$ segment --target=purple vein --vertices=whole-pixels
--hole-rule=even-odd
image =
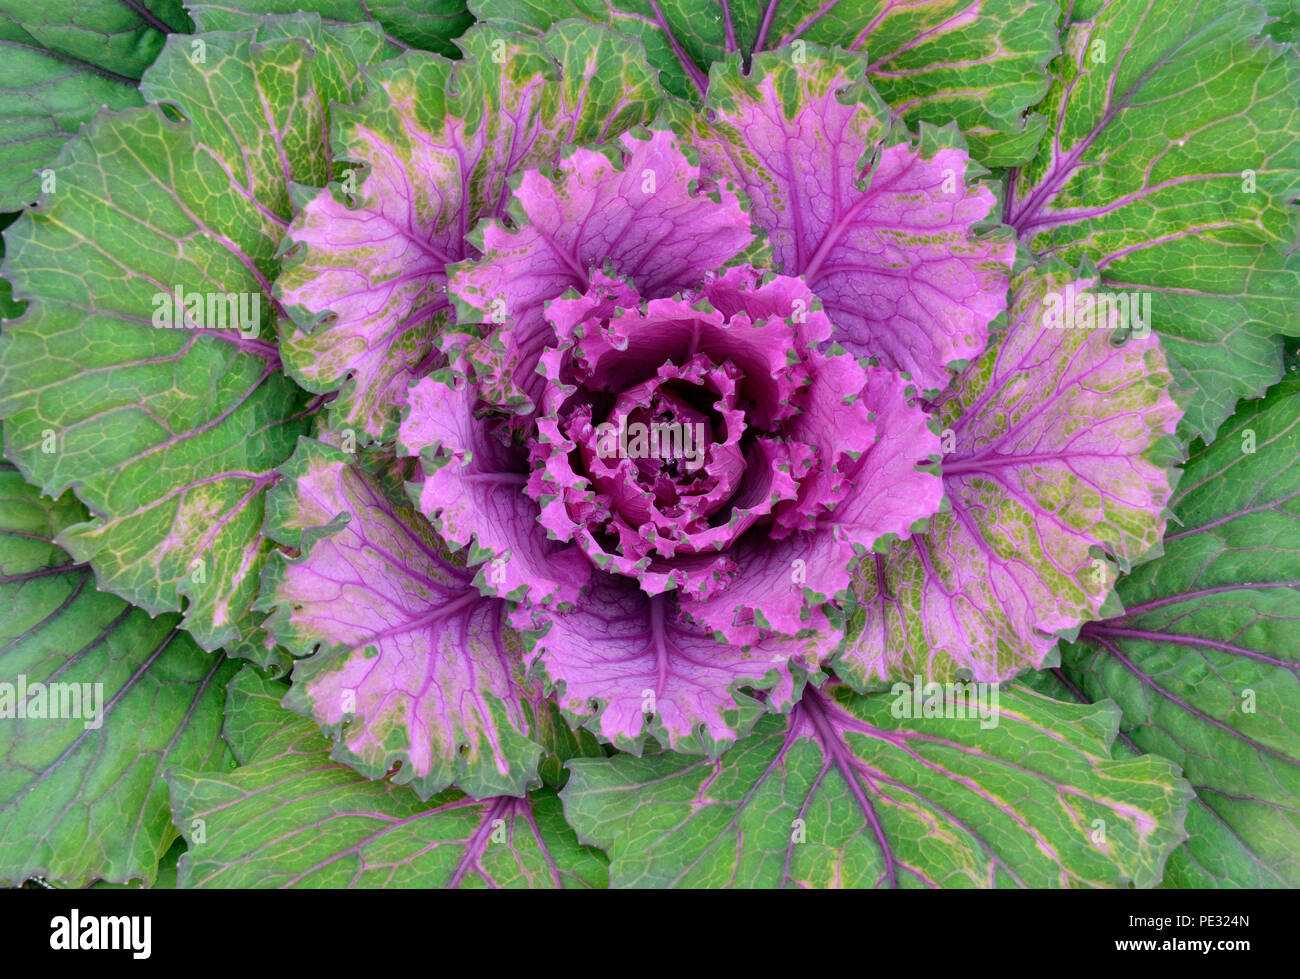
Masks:
[[[1201,720],[1259,751],[1294,765],[1300,766],[1300,760],[1293,758],[1254,739],[1216,718],[1201,711],[1158,684],[1155,680],[1143,672],[1113,643],[1094,633],[1090,633],[1088,638],[1102,646],[1141,682],[1154,692]]]
[[[178,625],[167,636],[114,695],[110,701],[102,706],[100,713],[101,726],[117,703],[132,689],[139,680],[170,645],[180,632]],[[83,729],[80,733],[65,750],[16,796],[7,803],[10,807],[39,784],[52,772],[65,762],[78,748],[90,733],[90,729]],[[103,641],[117,624],[133,611],[133,606],[128,606],[119,616],[102,631],[90,645],[96,645]]]
[[[1165,537],[1166,542],[1174,540],[1210,529],[1236,519],[1247,514],[1276,509],[1283,504],[1300,497],[1300,490],[1287,496],[1258,506],[1245,508],[1196,527],[1191,527]]]
[[[822,743],[872,826],[885,863],[885,872],[891,888],[897,888],[898,882],[895,858],[871,801],[866,797],[846,745],[839,738],[833,729],[821,703],[822,695],[816,689],[809,689],[799,706],[808,716]]]
[[[133,88],[138,85],[138,80],[98,66],[90,62],[81,60],[38,45],[25,44],[17,41],[6,41],[15,47],[32,51],[42,56],[46,56],[91,72],[119,83]]]
[[[1227,592],[1277,587],[1292,588],[1300,588],[1300,581],[1289,582],[1241,583],[1207,588],[1161,598],[1127,608],[1122,616],[1114,621],[1125,621],[1140,613],[1160,608],[1172,604],[1176,604],[1194,599]]]
[[[725,26],[726,48],[726,54],[738,53],[739,49],[737,42],[733,21],[730,10],[728,0],[718,0],[722,8]]]
[[[1020,212],[1011,222],[1019,236],[1023,222],[1040,212],[1062,189],[1082,157],[1101,133],[1119,113],[1128,107],[1128,102],[1155,72],[1167,63],[1167,58],[1159,60],[1146,71],[1117,102],[1110,102],[1097,125],[1058,165],[1053,165],[1051,171],[1029,198]],[[1118,76],[1120,65],[1116,64],[1111,84]],[[1062,100],[1062,112],[1068,99],[1068,93]]]
[[[1085,631],[1089,635],[1103,635],[1188,645],[1202,646],[1254,659],[1294,671],[1300,670],[1300,663],[1289,662],[1248,649],[1230,644],[1199,637],[1152,630],[1133,629],[1109,625],[1102,623],[1089,623]]]
[[[670,27],[657,0],[648,0],[659,26],[666,36],[672,50],[702,98],[707,90],[707,79],[700,69],[684,50]]]
[[[769,31],[776,12],[779,5],[779,0],[769,0],[767,8],[757,37],[754,44],[753,51],[756,53],[764,49]]]
[[[478,828],[467,843],[465,853],[458,864],[452,877],[445,886],[449,889],[457,887],[467,871],[478,864],[478,857],[491,833],[493,822],[499,818],[504,818],[504,814],[510,809],[514,800],[508,797],[500,797],[492,801],[490,807],[485,812]]]
[[[124,5],[131,9],[148,25],[165,34],[182,32],[172,28],[156,16],[143,4],[133,0],[118,0]]]

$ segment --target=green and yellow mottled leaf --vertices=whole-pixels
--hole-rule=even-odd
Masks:
[[[502,797],[476,801],[452,789],[423,802],[411,790],[388,781],[369,781],[330,759],[330,745],[313,724],[274,706],[284,688],[247,668],[231,683],[226,735],[246,765],[226,775],[175,770],[169,777],[176,821],[185,833],[189,848],[179,861],[181,887],[603,887],[606,883],[605,861],[599,852],[580,845],[565,821],[554,789],[538,789],[526,798]],[[240,717],[246,710],[256,715],[251,721]]]
[[[59,187],[6,232],[5,274],[29,309],[0,335],[0,415],[6,418],[6,452],[27,478],[52,495],[71,487],[90,512],[89,520],[62,530],[59,541],[79,561],[91,563],[102,586],[154,614],[184,609],[185,623],[205,649],[226,645],[231,651],[269,663],[274,654],[252,638],[257,624],[249,610],[270,545],[261,535],[263,494],[309,422],[313,404],[280,371],[270,284],[279,270],[276,248],[291,215],[290,184],[324,184],[333,170],[325,140],[328,105],[360,95],[357,65],[385,49],[378,29],[348,28],[328,34],[316,23],[314,41],[284,38],[270,21],[257,34],[174,35],[141,86],[153,106],[100,115],[58,157]],[[172,317],[173,328],[158,328],[176,289],[200,299],[202,322]]]
[[[964,668],[979,680],[1005,680],[1047,661],[1060,636],[1109,613],[1116,574],[1159,546],[1174,479],[1174,432],[1182,413],[1170,396],[1165,356],[1157,338],[1079,327],[1066,318],[1066,310],[1095,298],[1089,280],[1080,280],[1059,262],[1024,271],[1014,284],[1009,328],[957,380],[937,406],[945,453],[941,467],[949,509],[934,516],[928,529],[864,559],[853,587],[856,604],[845,649],[836,661],[837,674],[860,690],[877,681],[923,674],[928,679],[948,679]]]
[[[85,510],[68,494],[52,502],[26,483],[10,464],[0,462],[0,731],[0,885],[15,886],[30,875],[72,884],[93,880],[154,882],[160,861],[177,835],[170,823],[168,795],[163,773],[174,764],[201,771],[223,770],[232,761],[219,735],[225,682],[236,670],[224,656],[205,653],[180,629],[178,615],[152,617],[97,589],[91,569],[75,562],[54,543],[59,532],[85,518]]]
[[[1059,703],[1017,687],[982,700],[985,713],[966,712],[967,695],[950,689],[930,702],[956,717],[915,717],[912,691],[856,696],[841,686],[821,691],[810,688],[789,718],[765,718],[752,736],[715,760],[668,753],[570,761],[572,776],[562,794],[566,814],[581,839],[608,850],[612,886],[635,887],[1150,887],[1159,882],[1168,853],[1181,841],[1189,789],[1170,762],[1153,757],[1115,761],[1109,752],[1119,715],[1114,705],[1084,706]]]
[[[708,86],[711,65],[739,52],[747,65],[755,52],[792,47],[797,58],[804,56],[800,43],[840,47],[863,54],[868,78],[902,120],[913,126],[924,120],[941,126],[955,119],[968,138],[975,157],[987,166],[1006,166],[1030,158],[1043,134],[1046,120],[1026,112],[1042,99],[1050,80],[1044,68],[1058,52],[1058,4],[1052,0],[924,0],[903,4],[878,0],[755,0],[702,4],[692,0],[471,0],[470,9],[482,20],[513,29],[542,31],[564,18],[581,18],[604,24],[641,41],[671,95],[698,101]]]
[[[1186,420],[1192,434],[1210,438],[1241,397],[1257,397],[1281,376],[1281,335],[1300,332],[1300,253],[1294,251],[1300,224],[1293,202],[1300,192],[1300,59],[1293,48],[1268,38],[1266,10],[1252,2],[1227,4],[1209,0],[1107,0],[1076,7],[1066,33],[1056,81],[1042,106],[1052,130],[1035,159],[1015,174],[1005,218],[1032,251],[1076,264],[1086,258],[1096,263],[1104,288],[1150,296],[1152,325],[1167,351],[1176,383],[1192,390]]]

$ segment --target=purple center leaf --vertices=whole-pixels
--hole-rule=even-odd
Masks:
[[[264,578],[260,607],[274,612],[263,627],[299,658],[285,706],[318,722],[336,740],[332,754],[373,779],[388,774],[426,798],[454,782],[473,796],[520,795],[533,782],[542,748],[531,740],[522,701],[525,695],[517,669],[519,640],[506,621],[507,603],[480,593],[469,570],[451,554],[414,509],[391,501],[376,481],[353,464],[348,454],[304,438],[268,502],[268,528],[279,541],[302,552],[295,560],[278,553]]]

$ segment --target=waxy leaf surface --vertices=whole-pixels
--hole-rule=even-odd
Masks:
[[[712,761],[673,753],[570,761],[571,779],[562,794],[566,814],[582,840],[607,848],[613,886],[808,887],[1005,887],[1152,886],[1159,881],[1168,853],[1179,843],[1190,790],[1171,763],[1154,757],[1114,761],[1109,752],[1119,714],[1113,705],[1081,706],[1056,702],[1019,688],[1004,689],[986,727],[980,716],[897,718],[890,692],[860,698],[841,686],[826,692],[808,690],[790,718],[765,718],[753,736]],[[934,704],[954,712],[959,698],[950,693]],[[902,702],[913,704],[910,687]]]
[[[223,688],[236,666],[222,655],[205,653],[181,629],[176,614],[154,618],[97,589],[92,570],[69,557],[54,541],[61,530],[85,518],[85,511],[69,494],[54,502],[44,498],[7,463],[0,462],[0,739],[0,885],[16,886],[32,875],[73,885],[95,879],[153,884],[159,861],[177,835],[170,823],[165,771],[178,764],[198,771],[223,770],[231,761],[220,735]]]
[[[1266,11],[1258,5],[1178,0],[1108,0],[1077,12],[1064,37],[1058,77],[1042,106],[1052,132],[1033,161],[1015,173],[1005,218],[1035,255],[1096,262],[1104,288],[1150,296],[1152,324],[1167,349],[1177,384],[1193,388],[1186,418],[1193,434],[1210,438],[1240,397],[1258,397],[1281,376],[1281,335],[1299,331],[1300,253],[1294,251],[1300,220],[1292,203],[1300,193],[1300,59],[1292,46],[1275,44],[1265,33]]]
[[[1196,788],[1204,833],[1195,833],[1170,870],[1173,886],[1300,886],[1300,819],[1295,806],[1300,794],[1300,381],[1291,376],[1261,400],[1244,403],[1211,445],[1195,445],[1176,497],[1163,555],[1119,582],[1124,614],[1085,626],[1077,643],[1063,645],[1061,670],[1088,699],[1113,698],[1123,709],[1122,729],[1135,748],[1174,760]]]
[[[177,824],[185,829],[191,846],[180,862],[180,887],[491,887],[606,887],[605,861],[599,852],[580,845],[566,824],[554,789],[538,789],[525,798],[501,797],[476,801],[452,789],[423,802],[411,790],[388,781],[370,781],[330,759],[330,745],[311,722],[298,719],[277,705],[284,688],[247,668],[231,685],[226,732],[245,766],[221,775],[177,770],[169,778]],[[195,824],[203,827],[202,842],[192,832]],[[242,716],[248,712],[258,718],[249,724]]]

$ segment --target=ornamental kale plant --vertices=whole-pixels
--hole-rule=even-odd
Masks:
[[[229,0],[0,3],[4,256],[0,317],[0,593],[0,881],[54,886],[309,887],[1295,887],[1300,878],[1300,441],[1299,72],[1294,14],[1285,3],[1169,0],[668,0],[660,2]]]

